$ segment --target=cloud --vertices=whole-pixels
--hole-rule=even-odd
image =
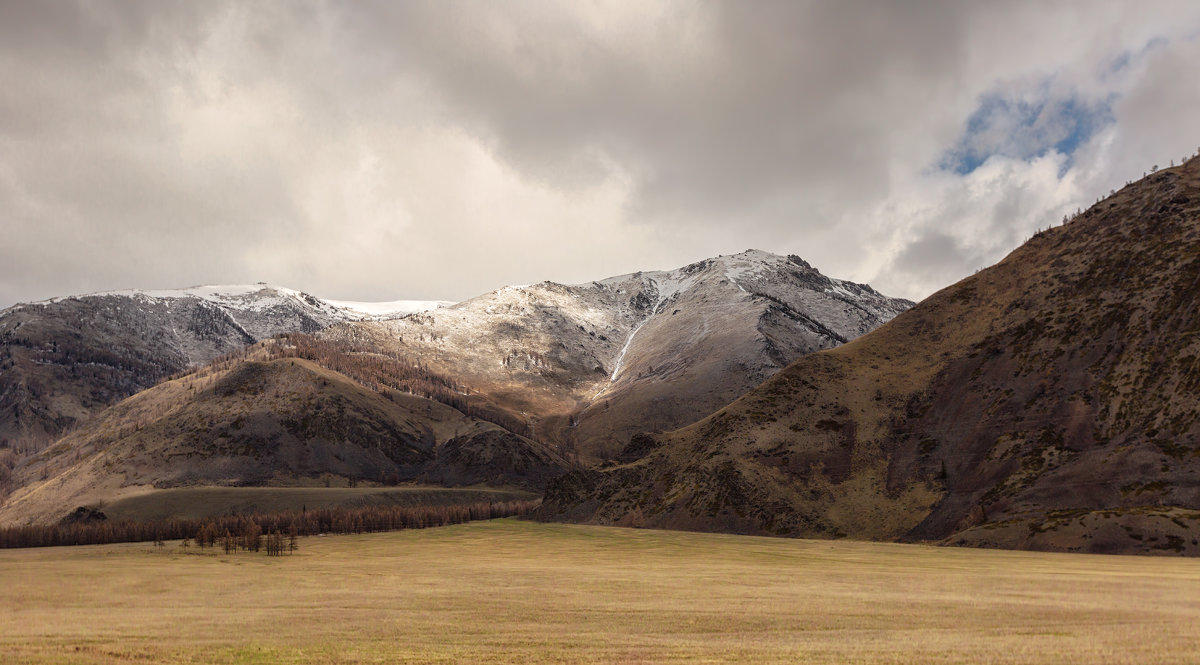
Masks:
[[[1191,3],[1048,5],[1041,3],[567,3],[367,2],[350,4],[315,2],[278,4],[133,2],[4,3],[0,12],[0,304],[99,289],[267,280],[344,299],[465,298],[509,282],[582,281],[638,269],[666,268],[751,247],[801,255],[829,274],[873,283],[884,292],[918,298],[1009,252],[1032,230],[1200,142],[1194,77],[1200,9]]]
[[[872,215],[879,220],[874,245],[882,249],[871,259],[880,266],[877,286],[885,292],[929,294],[997,261],[1038,230],[1058,223],[1077,206],[1084,190],[1077,174],[1063,168],[1068,158],[1054,150],[1030,160],[994,154],[967,175],[943,171],[912,180],[906,193],[892,197]]]

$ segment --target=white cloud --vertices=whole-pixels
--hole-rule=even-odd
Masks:
[[[866,265],[880,266],[873,282],[884,292],[918,295],[928,294],[997,261],[1039,229],[1060,223],[1063,216],[1074,210],[1082,194],[1075,172],[1059,173],[1067,157],[1055,151],[1029,161],[997,155],[990,158],[972,172],[963,176],[948,172],[929,173],[910,182],[903,195],[892,197],[871,216],[877,220],[869,244],[874,250]]]

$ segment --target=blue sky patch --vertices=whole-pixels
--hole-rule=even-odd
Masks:
[[[994,154],[1030,161],[1054,150],[1068,157],[1062,170],[1069,168],[1074,151],[1099,131],[1113,122],[1112,105],[1115,99],[1088,100],[1075,95],[1054,96],[1047,85],[1030,96],[994,92],[983,95],[977,108],[967,120],[964,134],[953,148],[947,151],[940,165],[942,169],[965,175],[975,170]]]

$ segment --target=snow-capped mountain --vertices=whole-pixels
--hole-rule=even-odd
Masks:
[[[610,457],[626,445],[633,432],[684,425],[724,405],[804,354],[838,345],[886,322],[912,303],[883,296],[867,286],[826,277],[799,258],[754,251],[708,259],[674,270],[639,272],[574,286],[551,283],[502,288],[458,304],[430,301],[367,303],[323,300],[303,292],[266,284],[197,287],[167,291],[133,290],[68,297],[15,306],[0,313],[0,438],[26,450],[39,448],[92,413],[175,374],[281,333],[317,333],[332,341],[362,341],[407,358],[460,385],[484,413],[500,413],[499,421],[524,423],[520,431],[591,459]]]
[[[500,289],[452,306],[399,319],[331,328],[322,335],[350,340],[365,338],[379,347],[416,358],[440,373],[457,378],[483,398],[530,421],[538,433],[590,458],[603,458],[617,453],[636,431],[686,424],[722,406],[802,355],[841,344],[881,325],[912,305],[909,301],[885,297],[867,286],[826,277],[799,258],[751,251],[709,259],[673,270],[631,273],[585,284],[565,285],[549,282]]]
[[[431,302],[362,303],[324,300],[298,291],[268,285],[196,287],[174,291],[123,291],[62,298],[11,307],[0,315],[0,443],[27,453],[59,440],[49,455],[25,456],[19,469],[22,483],[71,472],[76,456],[116,447],[131,466],[104,467],[105,483],[175,483],[182,468],[214,482],[245,482],[271,477],[273,462],[261,456],[233,464],[228,442],[235,439],[263,452],[290,440],[299,456],[280,472],[302,475],[322,472],[372,477],[378,472],[433,478],[506,478],[538,483],[575,462],[591,463],[615,457],[638,432],[687,424],[728,403],[804,354],[841,344],[892,319],[912,303],[883,296],[867,286],[826,277],[802,260],[753,250],[665,271],[639,272],[574,286],[549,282],[502,288],[458,304]],[[423,452],[434,457],[392,469],[369,451],[404,444],[410,434],[423,443],[440,426],[449,439]],[[349,459],[347,432],[361,430],[362,455],[354,467],[299,464],[301,451],[330,449],[330,459]],[[281,333],[309,333],[261,345],[172,382],[162,380]],[[321,414],[295,402],[304,390],[333,400]],[[244,371],[261,381],[212,381]],[[397,400],[416,400],[412,409],[397,411]],[[466,430],[482,432],[467,446]],[[365,405],[360,418],[348,405]],[[302,423],[330,425],[329,432]],[[446,408],[467,419],[448,418]]]
[[[174,373],[209,362],[223,354],[284,332],[315,332],[336,323],[400,316],[448,304],[440,302],[399,301],[386,303],[329,302],[296,290],[261,283],[250,285],[201,286],[176,290],[127,290],[72,296],[16,305],[0,312],[0,442],[26,449],[37,448],[94,411],[156,383]]]

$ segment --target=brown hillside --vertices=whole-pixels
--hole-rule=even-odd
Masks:
[[[0,510],[0,523],[54,520],[78,505],[113,499],[141,489],[193,486],[299,484],[324,477],[389,484],[414,481],[452,485],[482,484],[538,488],[568,464],[547,447],[434,401],[389,389],[371,390],[343,375],[299,358],[231,361],[146,390],[118,404],[17,468],[22,483]],[[267,356],[261,346],[256,356]]]
[[[69,297],[16,305],[0,311],[0,449],[8,447],[20,455],[39,452],[67,431],[115,403],[184,370],[200,367],[223,355],[283,332],[315,332],[349,315],[309,295],[264,284],[245,287],[197,287],[192,290],[157,292],[113,292]],[[209,298],[198,296],[195,292],[209,292]],[[234,295],[211,293],[232,290]]]
[[[601,472],[578,473],[550,486],[545,516],[587,521],[761,533],[888,539],[927,539],[974,545],[1115,552],[1200,552],[1200,371],[1200,161],[1193,160],[1130,185],[1063,226],[1043,231],[998,264],[945,289],[873,332],[836,349],[803,358],[726,408],[686,428],[663,435],[635,439],[622,465]]]

